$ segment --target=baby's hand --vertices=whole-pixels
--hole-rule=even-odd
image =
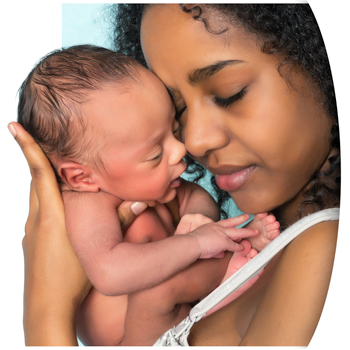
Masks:
[[[258,229],[238,228],[235,226],[241,225],[249,219],[249,214],[244,214],[237,217],[224,220],[203,225],[192,231],[187,235],[193,235],[197,238],[200,248],[201,253],[198,259],[217,258],[223,257],[225,251],[238,252],[244,250],[244,246],[234,241],[239,241],[244,238],[256,236],[258,233]]]
[[[194,230],[200,226],[213,222],[213,220],[201,214],[185,214],[181,219],[174,234],[176,235],[189,233],[190,232]]]

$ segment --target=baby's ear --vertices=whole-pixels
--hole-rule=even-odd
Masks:
[[[73,162],[63,162],[58,168],[58,172],[61,177],[68,187],[75,191],[88,192],[96,192],[100,191],[98,183],[94,180],[93,171],[81,164]]]

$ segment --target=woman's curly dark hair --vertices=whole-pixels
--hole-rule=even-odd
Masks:
[[[283,66],[296,64],[308,73],[311,82],[317,86],[324,96],[324,107],[333,120],[333,127],[331,133],[331,146],[336,151],[334,156],[329,158],[330,167],[326,173],[316,172],[311,179],[311,185],[304,194],[305,200],[299,208],[299,215],[302,216],[306,207],[311,207],[314,212],[325,208],[340,205],[340,148],[337,109],[332,77],[327,54],[320,30],[309,4],[201,4],[199,5],[180,5],[183,11],[190,14],[194,20],[201,21],[205,27],[210,33],[218,35],[225,32],[228,28],[216,32],[211,29],[207,14],[214,10],[234,25],[243,26],[247,31],[256,35],[262,51],[268,54],[281,54],[284,58],[279,67],[280,73]],[[110,9],[111,18],[114,30],[114,41],[115,49],[133,57],[147,67],[141,48],[140,37],[140,27],[143,14],[149,4],[113,4]],[[186,159],[189,164],[188,171],[193,174],[198,174],[197,180],[205,175],[205,169],[191,159]],[[217,186],[213,177],[211,183],[217,195],[217,199],[220,206],[229,198],[228,193],[221,191]]]

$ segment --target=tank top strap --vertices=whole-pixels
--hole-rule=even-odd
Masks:
[[[339,220],[339,208],[330,208],[309,215],[301,219],[289,227],[285,230],[256,256],[212,292],[191,310],[189,316],[185,319],[177,326],[163,334],[154,345],[159,346],[188,346],[187,338],[191,328],[194,323],[199,321],[206,313],[229,295],[238,289],[262,270],[272,258],[295,238],[300,234],[309,228],[321,222]]]

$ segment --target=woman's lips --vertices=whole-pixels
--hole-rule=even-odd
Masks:
[[[251,166],[235,172],[233,172],[230,174],[216,175],[216,182],[219,187],[220,188],[225,191],[230,192],[235,191],[239,189],[245,185],[250,178],[255,168],[255,166]]]

